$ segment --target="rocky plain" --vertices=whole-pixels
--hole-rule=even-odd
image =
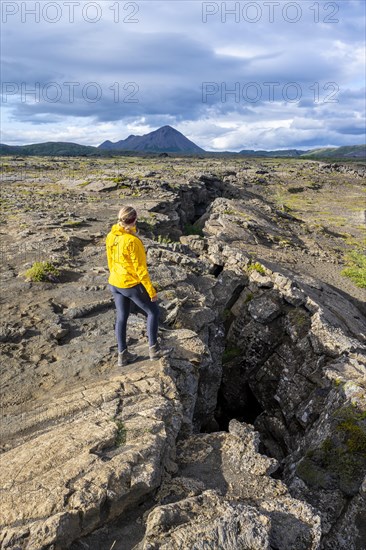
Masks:
[[[362,550],[366,549],[366,334],[364,272],[356,280],[344,275],[349,257],[361,257],[365,249],[365,165],[360,162],[341,164],[291,159],[133,157],[85,158],[2,157],[1,188],[1,350],[1,549],[18,550],[177,550]],[[160,337],[173,351],[167,359],[149,362],[144,316],[135,309],[130,315],[128,331],[129,347],[140,355],[137,362],[118,369],[114,329],[115,309],[108,287],[105,238],[122,203],[136,207],[140,235],[146,247],[151,277],[158,290],[161,313]],[[34,282],[27,272],[36,262],[49,262],[59,271]]]

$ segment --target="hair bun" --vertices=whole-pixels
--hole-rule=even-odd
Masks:
[[[137,217],[137,213],[135,209],[133,207],[129,206],[125,206],[120,209],[118,216],[118,219],[121,224],[126,225],[132,225],[135,221]]]

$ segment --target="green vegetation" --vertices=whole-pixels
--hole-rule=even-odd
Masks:
[[[62,225],[65,227],[78,227],[83,225],[84,223],[84,221],[80,220],[74,220],[76,221],[70,220],[68,221],[67,221]]]
[[[341,421],[338,425],[337,429],[344,434],[345,439],[345,443],[349,452],[352,453],[362,453],[366,457],[366,435],[365,426],[363,430],[359,424],[366,420],[366,411],[358,411],[353,406],[349,406],[340,409],[337,414],[337,416]]]
[[[230,309],[226,308],[225,308],[223,312],[223,317],[224,321],[226,321],[230,320],[234,317]]]
[[[224,364],[229,362],[237,357],[240,357],[243,353],[241,349],[237,347],[233,346],[235,347],[227,347],[224,352],[222,357],[222,361]]]
[[[327,222],[331,225],[338,227],[342,227],[346,225],[347,220],[348,219],[343,216],[338,216],[332,215],[327,217]]]
[[[117,431],[115,439],[115,445],[116,447],[120,447],[126,443],[127,436],[127,432],[126,428],[121,420],[115,420],[115,422],[117,426]]]
[[[311,324],[310,318],[306,311],[303,309],[298,308],[294,308],[294,309],[289,311],[288,316],[291,324],[296,326],[294,327],[299,328],[310,328],[310,324]]]
[[[252,299],[253,299],[254,295],[252,292],[248,292],[248,294],[246,296],[245,300],[245,304],[249,303]]]
[[[359,159],[361,160],[365,158],[366,152],[366,145],[360,145],[358,146],[351,146],[331,147],[327,147],[316,149],[310,150],[300,156],[306,158],[333,159],[331,160],[343,159]]]
[[[361,253],[356,250],[352,250],[346,257],[346,263],[349,266],[342,270],[341,274],[346,277],[350,278],[355,284],[357,286],[361,288],[366,288],[366,255]]]
[[[274,236],[273,239],[274,242],[278,243],[279,246],[283,248],[286,248],[292,246],[292,242],[288,239],[282,237]]]
[[[202,229],[192,224],[188,224],[187,222],[184,227],[184,234],[187,235],[197,235],[201,237],[205,236],[204,235]]]
[[[334,414],[335,423],[333,433],[324,440],[320,448],[309,450],[296,469],[298,474],[309,486],[328,488],[337,484],[342,491],[349,495],[356,494],[365,474],[366,468],[366,413],[351,405],[340,407]]]
[[[174,242],[174,241],[169,238],[169,237],[161,235],[158,235],[156,240],[157,240],[158,243],[163,244],[170,244]]]
[[[25,274],[27,278],[34,282],[40,282],[44,281],[57,282],[57,278],[60,276],[60,272],[52,263],[47,261],[41,262],[35,262],[30,269],[27,270]]]
[[[126,181],[127,178],[125,176],[121,175],[119,176],[108,178],[111,181],[117,184],[119,184],[125,181]],[[129,187],[127,186],[121,186],[124,188]],[[121,188],[120,186],[119,188]]]
[[[351,489],[354,484],[361,481],[361,475],[363,479],[365,468],[365,453],[361,454],[356,451],[351,452],[347,445],[346,449],[337,445],[329,436],[324,442],[322,446],[323,458],[323,462],[326,469],[338,476],[341,489],[345,491],[346,493],[353,492]]]
[[[253,272],[253,271],[257,271],[259,273],[263,275],[265,275],[265,268],[258,262],[254,262],[256,263],[251,263],[246,267],[247,271],[249,274]]]
[[[288,197],[287,193],[284,192],[284,190],[280,189],[275,194],[273,198],[276,205],[281,211],[288,212],[290,211],[290,208],[287,203],[288,201]]]

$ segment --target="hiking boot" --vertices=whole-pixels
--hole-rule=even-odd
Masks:
[[[160,346],[157,342],[155,345],[149,347],[149,352],[150,360],[153,361],[167,356],[171,353],[172,349],[173,348],[160,348]]]
[[[118,364],[117,362],[118,367],[122,367],[137,360],[138,356],[137,354],[133,354],[129,352],[128,352],[127,348],[121,352],[118,353]]]

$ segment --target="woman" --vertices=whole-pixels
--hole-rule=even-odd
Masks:
[[[138,355],[131,354],[127,349],[126,337],[127,321],[130,311],[131,300],[147,314],[147,328],[149,344],[149,356],[152,361],[168,354],[170,350],[160,349],[157,341],[159,310],[157,303],[157,293],[151,282],[146,263],[146,254],[143,244],[136,234],[136,228],[137,214],[135,208],[128,206],[123,206],[119,212],[118,217],[118,223],[113,226],[106,240],[106,247],[108,263],[110,274],[108,281],[116,304],[117,316],[115,329],[118,346],[118,366],[123,366],[136,360]]]

